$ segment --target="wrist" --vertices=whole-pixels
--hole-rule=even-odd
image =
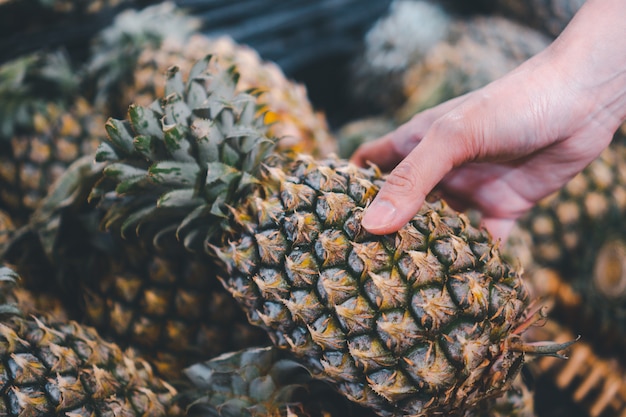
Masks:
[[[555,68],[566,80],[570,80],[569,86],[586,101],[590,103],[590,116],[610,124],[610,128],[615,129],[626,119],[626,24],[626,0],[587,0],[563,32],[545,52]]]

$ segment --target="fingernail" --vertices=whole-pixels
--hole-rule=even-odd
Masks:
[[[396,216],[397,210],[393,204],[387,200],[381,200],[375,199],[369,207],[365,211],[361,223],[364,228],[371,231],[384,227],[391,223],[395,216]]]

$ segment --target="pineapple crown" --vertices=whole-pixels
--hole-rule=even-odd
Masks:
[[[258,178],[265,163],[269,165],[275,141],[266,136],[267,127],[257,102],[256,92],[236,93],[238,75],[233,66],[223,71],[216,65],[215,58],[210,55],[193,66],[187,83],[183,82],[180,72],[174,66],[167,75],[166,97],[156,101],[149,107],[130,105],[128,120],[109,119],[106,125],[107,137],[96,152],[96,160],[107,164],[103,171],[104,175],[91,191],[90,202],[97,198],[107,211],[103,224],[105,229],[119,229],[123,235],[133,228],[158,226],[153,235],[158,247],[158,237],[176,227],[179,234],[184,230],[186,248],[197,248],[215,229],[229,231],[229,207],[255,190],[264,188]]]
[[[171,38],[181,41],[185,40],[196,30],[200,27],[200,21],[188,15],[182,10],[177,8],[175,3],[167,1],[141,10],[127,10],[119,14],[115,19],[112,25],[102,31],[94,40],[91,50],[91,58],[87,63],[85,69],[88,83],[95,91],[95,103],[102,105],[108,101],[109,97],[115,90],[120,88],[119,83],[127,80],[132,74],[136,63],[142,51],[148,47],[159,47],[166,38]]]
[[[47,107],[50,103],[62,106],[67,104],[74,97],[78,90],[78,82],[69,60],[65,53],[61,51],[47,53],[39,52],[15,59],[0,66],[0,141],[10,139],[15,132],[21,128],[31,129],[33,116],[36,112],[45,112]]]
[[[342,415],[347,417],[355,415],[366,416],[374,416],[373,412],[351,403],[337,393],[325,382],[314,379],[308,369],[291,357],[287,351],[271,346],[266,347],[253,347],[234,352],[225,353],[210,360],[192,365],[185,370],[185,375],[191,383],[191,389],[183,394],[183,398],[190,401],[187,411],[188,416],[242,417],[285,416],[300,417],[330,415]]]
[[[221,355],[206,362],[198,363],[186,369],[185,373],[198,393],[189,408],[189,415],[242,416],[278,416],[295,404],[298,392],[306,389],[305,384],[311,382],[312,378],[309,372],[302,365],[291,359],[285,358],[286,354],[273,347],[253,348]]]

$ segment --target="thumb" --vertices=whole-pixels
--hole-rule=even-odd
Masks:
[[[438,135],[425,137],[388,175],[384,184],[370,206],[366,209],[362,218],[362,226],[371,233],[379,235],[395,232],[404,226],[419,210],[428,194],[455,165],[460,159],[459,146],[451,146],[444,141],[435,139]]]

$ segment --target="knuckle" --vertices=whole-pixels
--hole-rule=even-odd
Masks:
[[[434,121],[431,127],[431,133],[437,136],[437,137],[446,139],[467,136],[467,123],[466,121],[467,117],[462,113],[456,112],[454,113],[449,113]]]
[[[393,192],[408,192],[416,189],[418,184],[417,175],[418,171],[409,160],[404,160],[394,168],[386,180],[386,184],[388,185],[388,189]]]
[[[475,117],[465,109],[458,109],[455,111],[447,114],[434,122],[431,128],[430,134],[438,140],[444,142],[447,149],[455,166],[463,162],[472,160],[482,153],[484,133],[481,126],[480,117]]]

